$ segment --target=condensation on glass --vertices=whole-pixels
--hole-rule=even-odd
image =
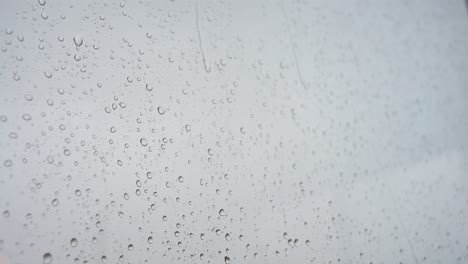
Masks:
[[[133,0],[111,1],[0,0],[0,263],[342,263],[468,263],[468,17],[464,0],[386,1],[309,1],[185,0],[163,1]]]

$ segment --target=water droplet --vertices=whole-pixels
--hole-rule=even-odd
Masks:
[[[54,206],[58,206],[59,204],[59,200],[56,198],[52,200],[52,205]]]
[[[157,108],[159,114],[162,115],[164,115],[166,111],[165,110],[165,109],[160,106]]]
[[[7,218],[10,216],[10,212],[7,210],[6,209],[3,213],[3,215],[6,219]]]
[[[151,236],[147,238],[149,239],[147,240],[149,244],[152,244],[153,242],[153,237]]]
[[[135,248],[134,247],[133,244],[129,244],[128,246],[128,250],[131,251]]]
[[[14,164],[13,163],[12,161],[8,159],[9,160],[5,160],[3,164],[4,164],[5,167],[10,167]]]
[[[220,209],[219,212],[220,217],[221,216],[225,216],[225,212],[224,209]]]
[[[38,3],[42,6],[44,6],[46,3],[46,1],[44,0],[38,0]]]
[[[13,29],[8,27],[8,28],[5,29],[5,33],[9,35],[11,35],[13,33]]]
[[[300,240],[296,238],[295,240],[294,238],[294,246],[297,247],[300,245],[299,241]]]
[[[147,177],[148,179],[152,179],[153,177],[153,173],[151,172],[147,172]]]
[[[51,78],[52,76],[52,72],[49,72],[48,71],[44,72],[44,73],[47,78]]]
[[[50,253],[45,253],[43,256],[43,262],[44,264],[48,264],[52,263],[52,254]]]
[[[76,247],[78,244],[78,240],[76,238],[72,238],[70,242],[70,244],[72,247]]]
[[[231,262],[230,258],[227,256],[225,256],[225,261],[224,259],[225,263],[226,264],[230,264]]]
[[[23,118],[25,121],[30,121],[32,118],[33,117],[29,114],[25,114],[24,113]]]
[[[152,91],[153,90],[153,86],[149,84],[146,84],[146,90],[148,91]]]
[[[184,180],[183,176],[179,176],[178,179],[178,180],[181,184]]]
[[[145,147],[146,146],[148,145],[148,142],[146,138],[141,138],[140,141],[141,145]]]
[[[79,35],[75,35],[75,37],[73,39],[76,46],[79,47],[83,44],[83,36]]]

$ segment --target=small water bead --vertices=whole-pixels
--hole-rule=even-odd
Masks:
[[[147,172],[147,177],[148,179],[152,179],[153,177],[153,173],[151,172]]]
[[[32,116],[29,114],[23,114],[23,118],[25,121],[29,121],[32,120]]]
[[[8,120],[7,116],[3,115],[1,116],[0,117],[0,121],[5,122]]]
[[[294,239],[294,246],[297,247],[300,245],[299,239]]]
[[[4,164],[5,167],[10,167],[14,164],[13,163],[12,161],[8,159],[9,160],[5,160],[3,164]]]
[[[7,210],[6,209],[3,213],[3,215],[6,219],[7,218],[10,216],[10,212]]]
[[[229,233],[226,233],[225,238],[228,242],[229,241],[231,240],[231,237]]]
[[[184,180],[183,176],[179,176],[178,179],[178,180],[181,184]]]
[[[149,244],[152,244],[153,242],[153,237],[151,236],[149,236],[147,240]]]
[[[145,147],[146,146],[148,145],[148,142],[146,138],[141,138],[140,140],[140,144]]]
[[[79,35],[76,35],[73,39],[74,42],[77,47],[80,47],[83,43],[83,36],[82,36],[78,34]]]
[[[44,75],[48,78],[51,78],[52,76],[52,72],[47,71],[45,73],[44,71]]]
[[[157,109],[159,114],[162,115],[164,115],[166,111],[165,110],[163,107],[159,106]]]
[[[225,256],[225,264],[230,264],[231,262],[230,258],[227,256]]]
[[[70,244],[72,247],[76,247],[78,244],[78,240],[76,238],[72,238],[70,242]]]
[[[131,251],[135,248],[134,247],[133,244],[129,244],[128,246],[128,250]]]
[[[107,262],[107,257],[106,256],[102,256],[101,259],[102,262]]]
[[[224,209],[220,209],[219,211],[219,215],[221,216],[225,216],[226,215]]]
[[[46,2],[45,0],[38,0],[39,5],[43,6],[47,3]]]
[[[150,84],[146,84],[146,90],[148,91],[152,91],[153,90],[153,86]]]
[[[43,256],[43,263],[46,264],[51,264],[53,260],[52,255],[51,253],[45,253]]]
[[[11,35],[13,33],[13,29],[11,28],[6,28],[5,31],[6,34]]]
[[[113,125],[110,129],[111,134],[112,133],[115,133],[116,131],[116,129]]]
[[[75,189],[75,195],[79,197],[79,196],[83,195],[82,194],[81,190],[77,189],[76,191]]]
[[[59,200],[56,198],[52,200],[52,205],[56,207],[57,206],[59,205]]]
[[[124,193],[124,198],[125,200],[129,200],[129,194],[128,193]]]

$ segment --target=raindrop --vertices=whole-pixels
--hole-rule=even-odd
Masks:
[[[44,264],[48,264],[52,263],[52,254],[50,253],[45,253],[43,256],[43,262]]]
[[[11,167],[13,163],[12,161],[8,159],[9,160],[5,160],[3,164],[4,164],[5,167]]]
[[[166,111],[165,112],[165,108],[164,110],[160,105],[157,109],[159,114],[162,115],[164,115]]]
[[[147,177],[148,179],[152,179],[153,177],[153,173],[151,172],[147,172]]]
[[[52,200],[52,205],[56,207],[57,206],[59,205],[59,200],[56,198]]]
[[[149,236],[147,240],[149,244],[152,244],[153,242],[153,237],[151,236]]]
[[[134,247],[133,244],[129,244],[128,246],[128,250],[131,251],[135,248]]]
[[[83,37],[80,35],[75,35],[75,37],[73,39],[76,46],[79,47],[83,44]]]
[[[32,118],[33,117],[29,114],[25,114],[24,113],[23,118],[25,121],[30,121]]]
[[[7,218],[10,216],[10,212],[7,210],[6,209],[3,213],[3,215],[6,219]]]
[[[146,138],[141,138],[140,141],[141,145],[145,147],[146,146],[148,145],[148,142]]]
[[[76,238],[72,238],[70,242],[70,244],[72,247],[76,247],[78,244],[78,240]]]
[[[46,1],[44,0],[38,0],[38,3],[42,6],[44,6],[46,3]]]

